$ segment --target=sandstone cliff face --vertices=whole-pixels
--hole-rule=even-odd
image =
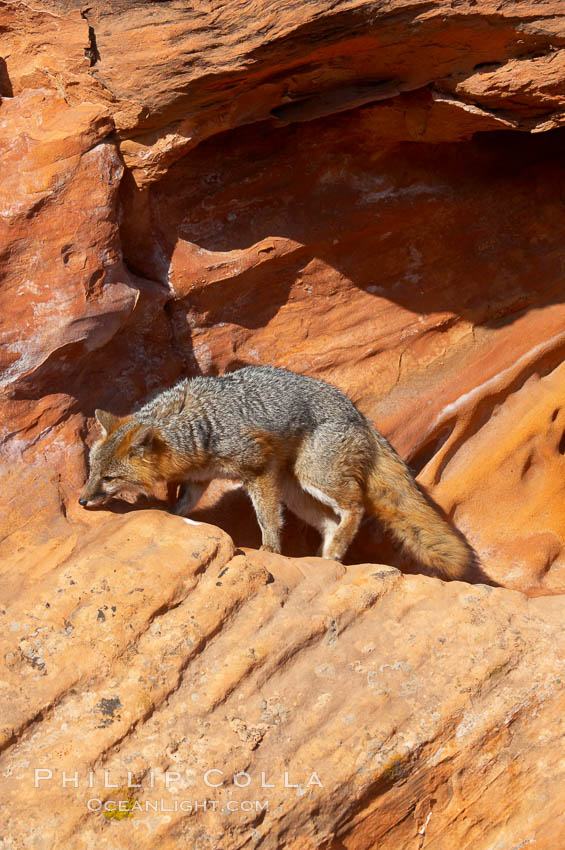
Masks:
[[[0,246],[0,477],[0,610],[7,677],[2,696],[3,796],[11,814],[1,838],[6,847],[482,848],[555,847],[563,840],[561,681],[563,652],[560,596],[565,588],[564,209],[565,20],[558,0],[539,2],[262,2],[142,3],[102,0],[89,7],[63,0],[7,1],[0,6]],[[222,372],[245,363],[271,363],[330,380],[346,391],[418,472],[420,481],[475,547],[486,575],[502,588],[488,589],[395,572],[416,572],[368,522],[348,555],[349,568],[310,558],[300,561],[255,553],[259,534],[246,497],[234,485],[213,485],[194,516],[200,527],[152,510],[84,512],[76,506],[97,406],[121,413],[181,376]],[[269,812],[134,812],[132,801],[150,798],[149,770],[175,770],[183,777],[166,798],[270,801]],[[122,819],[87,811],[84,775],[105,769],[141,784]],[[213,790],[200,782],[206,766],[253,774],[253,795],[231,783]],[[315,533],[289,518],[284,551],[296,558],[316,551]],[[79,788],[61,788],[61,770],[81,773]],[[53,779],[33,788],[33,768],[52,769]],[[275,790],[259,787],[262,771],[273,772]],[[315,771],[324,785],[306,785]]]

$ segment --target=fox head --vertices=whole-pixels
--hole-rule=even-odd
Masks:
[[[159,478],[154,461],[155,442],[157,437],[155,430],[152,426],[138,422],[131,418],[120,418],[106,411],[96,410],[94,415],[102,429],[102,437],[91,447],[89,459],[89,477],[79,499],[79,504],[86,507],[102,504],[115,496],[132,497],[142,494],[146,495]]]

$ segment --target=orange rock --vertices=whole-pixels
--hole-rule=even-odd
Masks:
[[[207,843],[208,847],[377,847],[393,850],[426,842],[440,848],[514,846],[527,839],[549,849],[563,836],[562,717],[563,606],[556,597],[530,600],[517,592],[401,574],[391,567],[367,563],[350,567],[314,558],[296,560],[255,552],[234,555],[230,539],[213,527],[195,525],[161,512],[145,511],[117,520],[78,542],[65,559],[41,576],[30,562],[25,592],[3,609],[2,652],[7,668],[0,788],[4,804],[3,838],[15,846],[156,848]]]
[[[563,177],[563,8],[559,2],[344,2],[160,4],[8,2],[0,10],[0,281],[0,630],[6,674],[0,687],[2,838],[7,847],[88,848],[348,848],[556,848],[563,844],[561,593],[565,590],[564,432]],[[245,363],[271,363],[330,380],[346,391],[411,464],[427,490],[472,543],[494,588],[441,582],[418,573],[368,521],[348,553],[347,567],[315,558],[316,532],[289,516],[284,533],[284,557],[257,552],[258,529],[249,500],[235,482],[214,482],[193,514],[196,526],[145,503],[84,512],[77,504],[99,406],[122,414],[183,375],[220,373]],[[197,801],[197,810],[142,810],[154,799]],[[123,810],[88,812],[86,801],[115,799]],[[205,785],[209,768],[224,770],[224,785]],[[34,788],[34,769],[53,772]],[[241,771],[251,776],[250,787],[233,783]]]
[[[144,11],[139,18],[107,7],[58,18],[58,10],[13,4],[4,7],[6,58],[2,128],[4,134],[2,340],[2,449],[15,477],[25,476],[26,493],[2,495],[10,552],[49,488],[53,529],[62,520],[65,529],[103,523],[105,517],[76,511],[74,501],[85,472],[83,438],[97,404],[123,412],[181,375],[222,370],[247,362],[270,362],[330,379],[345,389],[413,464],[431,493],[469,535],[492,579],[535,593],[561,590],[563,523],[557,493],[562,472],[558,415],[547,433],[537,414],[525,435],[505,417],[509,464],[522,441],[541,430],[545,461],[526,479],[504,473],[496,486],[488,459],[500,454],[500,433],[491,426],[492,413],[511,403],[519,383],[540,372],[548,378],[561,359],[561,247],[564,236],[562,205],[553,188],[562,180],[559,140],[547,133],[530,138],[496,134],[463,141],[477,131],[523,126],[549,109],[559,123],[560,20],[550,3],[537,23],[529,6],[519,7],[527,25],[506,5],[486,40],[475,10],[462,20],[440,2],[425,13],[422,27],[414,10],[398,5],[406,19],[376,20],[362,36],[356,22],[372,8],[370,3],[347,6],[341,24],[352,40],[325,33],[330,21],[324,5],[310,3],[275,21],[251,75],[248,57],[256,52],[256,28],[238,9],[238,38],[224,42],[215,74],[224,74],[224,86],[186,60],[182,45],[192,36],[193,20],[170,7]],[[224,489],[227,512],[214,507],[215,488],[201,507],[247,544],[256,542],[256,526],[246,501]],[[399,559],[369,527],[349,554],[350,560]],[[301,555],[315,550],[314,533],[291,521],[287,529],[286,551]],[[527,62],[536,64],[531,87],[501,113],[493,91],[519,92]],[[188,146],[182,116],[189,99],[198,131]],[[127,40],[139,40],[140,26],[147,41],[133,68]],[[119,126],[121,152],[133,170],[124,174],[111,133]],[[236,8],[227,3],[215,24],[230,29]],[[484,461],[462,461],[472,435]],[[194,49],[210,56],[210,34],[204,26]],[[412,54],[398,57],[399,31],[413,40]],[[303,70],[288,65],[289,38]],[[368,67],[379,83],[359,84]],[[211,133],[215,135],[175,163],[177,158]],[[316,80],[308,69],[315,60],[321,69]],[[451,476],[455,464],[464,464],[464,475]],[[273,113],[274,119],[241,127]],[[144,26],[151,14],[160,27]],[[186,91],[171,91],[170,78]],[[531,47],[546,53],[532,60]],[[132,160],[126,145],[138,145]]]
[[[39,88],[3,102],[1,132],[3,175],[0,197],[2,207],[3,287],[0,293],[0,306],[3,326],[2,389],[25,385],[26,376],[35,372],[35,388],[38,383],[38,370],[49,372],[50,360],[57,360],[57,373],[63,382],[70,358],[75,360],[111,339],[135,305],[137,293],[122,262],[116,218],[116,200],[123,169],[114,145],[105,139],[114,127],[108,112],[88,103],[70,108],[62,98]],[[53,392],[53,369],[46,390]]]

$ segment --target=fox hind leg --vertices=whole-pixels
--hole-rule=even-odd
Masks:
[[[323,557],[341,561],[345,555],[357,532],[364,514],[364,508],[357,505],[353,505],[348,509],[340,509],[340,523],[332,536],[328,536],[324,541],[322,552]]]
[[[361,482],[365,476],[364,471],[370,451],[364,431],[354,426],[350,427],[332,423],[327,423],[318,427],[303,444],[296,460],[294,472],[302,488],[316,500],[332,510],[336,519],[333,524],[328,523],[323,532],[322,557],[342,560],[357,531],[364,514],[365,500]]]
[[[324,541],[328,536],[332,536],[339,524],[339,519],[334,510],[310,494],[303,488],[295,477],[287,474],[282,478],[282,498],[287,508],[300,519],[317,530]],[[322,557],[323,541],[317,554]]]
[[[322,557],[334,560],[341,561],[356,534],[364,514],[364,506],[353,497],[350,502],[342,493],[336,494],[338,499],[319,489],[303,481],[303,487],[313,496],[323,503],[329,505],[338,517],[338,521],[331,524],[327,524],[324,530],[323,539],[320,553]]]

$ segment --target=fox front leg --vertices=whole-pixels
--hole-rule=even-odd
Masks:
[[[180,488],[178,497],[176,502],[172,509],[172,513],[181,516],[185,516],[191,512],[198,502],[209,482],[196,482],[192,481],[183,483]]]
[[[262,535],[262,541],[261,550],[279,553],[281,552],[281,539],[280,541],[282,522],[281,495],[277,477],[274,472],[269,471],[246,482],[246,488],[253,504]]]

